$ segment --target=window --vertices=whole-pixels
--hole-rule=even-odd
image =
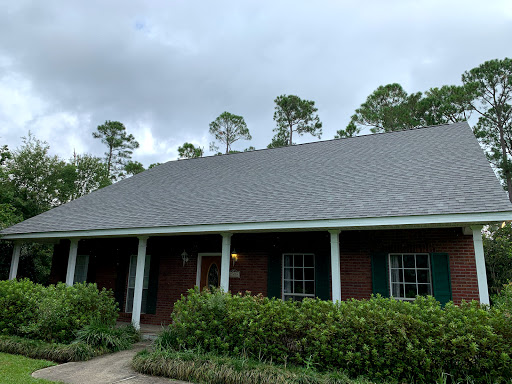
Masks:
[[[88,268],[89,259],[89,255],[77,255],[76,260],[74,278],[73,282],[77,283],[75,282],[81,283],[86,282],[87,278]]]
[[[133,310],[134,293],[136,272],[137,255],[132,255],[130,259],[130,263],[128,281],[127,295],[126,302],[126,312],[130,314]],[[149,281],[149,276],[150,262],[151,256],[146,254],[145,262],[143,284],[143,288],[141,308],[141,313],[146,313],[147,302]]]
[[[300,301],[305,297],[315,297],[315,258],[314,254],[305,254],[290,253],[286,254],[283,254],[283,300],[291,300]]]
[[[389,274],[391,293],[392,297],[402,300],[412,300],[418,295],[432,295],[431,273],[430,260],[429,254],[419,253],[405,253],[403,254],[389,254]]]

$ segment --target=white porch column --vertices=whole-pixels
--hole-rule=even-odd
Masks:
[[[490,304],[489,298],[487,281],[485,260],[483,247],[482,236],[481,229],[482,231],[482,225],[478,226],[472,226],[474,247],[478,284],[480,303],[485,304]]]
[[[70,240],[70,248],[69,252],[67,270],[66,279],[66,283],[68,286],[72,286],[74,282],[74,278],[76,262],[77,252],[79,239],[78,238],[74,238]]]
[[[11,280],[16,279],[19,261],[20,254],[21,250],[21,243],[15,241],[14,245],[12,258],[9,275],[9,280]]]
[[[132,324],[136,329],[140,329],[140,320],[142,299],[144,274],[146,254],[147,236],[142,236],[137,239],[139,239],[137,259],[136,270],[134,293],[132,315]]]
[[[331,268],[332,290],[332,299],[334,303],[341,300],[341,288],[340,265],[340,253],[339,236],[340,230],[329,230],[330,235],[331,251]]]
[[[229,279],[230,261],[231,239],[232,233],[222,233],[222,250],[221,267],[221,271],[220,288],[226,292],[228,292],[229,288]]]

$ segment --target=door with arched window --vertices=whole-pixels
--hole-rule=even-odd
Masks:
[[[217,288],[220,286],[220,278],[221,260],[221,256],[202,256],[201,265],[201,270],[200,289],[202,290],[207,286],[210,290],[212,287]]]

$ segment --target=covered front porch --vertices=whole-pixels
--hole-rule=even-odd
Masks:
[[[202,288],[212,285],[234,293],[248,291],[270,297],[299,300],[305,296],[337,301],[351,298],[364,299],[376,293],[408,299],[408,288],[415,288],[417,293],[438,294],[458,302],[475,299],[483,303],[489,303],[480,226],[466,227],[442,227],[438,228],[362,229],[343,230],[337,229],[286,231],[225,232],[202,234],[161,234],[119,237],[73,237],[61,239],[55,244],[50,282],[64,281],[70,285],[78,281],[96,282],[99,287],[113,290],[121,311],[120,320],[133,322],[138,328],[142,324],[168,324],[174,303],[194,285]],[[20,245],[17,241],[13,254],[10,279],[16,278]],[[415,285],[408,280],[407,273],[415,275]],[[441,270],[443,259],[446,263],[444,275]],[[412,267],[405,265],[411,261],[415,263]],[[424,275],[426,283],[419,281]],[[444,293],[439,293],[444,283]]]

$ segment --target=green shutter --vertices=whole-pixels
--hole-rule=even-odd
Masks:
[[[282,296],[281,292],[282,266],[282,254],[271,254],[268,258],[268,265],[267,288],[267,296],[270,298],[281,298]]]
[[[372,280],[373,294],[379,294],[384,297],[390,297],[389,288],[389,278],[388,259],[388,255],[384,253],[372,255]]]
[[[432,281],[433,291],[433,296],[443,305],[452,300],[450,273],[449,257],[447,253],[433,253],[430,255],[431,259]]]
[[[151,256],[149,276],[148,287],[148,293],[146,305],[146,314],[156,314],[157,293],[158,289],[159,267],[159,259],[158,255]]]
[[[114,295],[119,307],[120,312],[124,311],[125,302],[124,297],[126,289],[127,277],[129,261],[129,257],[125,255],[124,256],[118,255],[116,283],[115,284],[115,290]]]
[[[317,255],[315,257],[315,281],[316,297],[323,300],[331,300],[330,293],[329,277],[330,275],[330,258],[325,256]]]

